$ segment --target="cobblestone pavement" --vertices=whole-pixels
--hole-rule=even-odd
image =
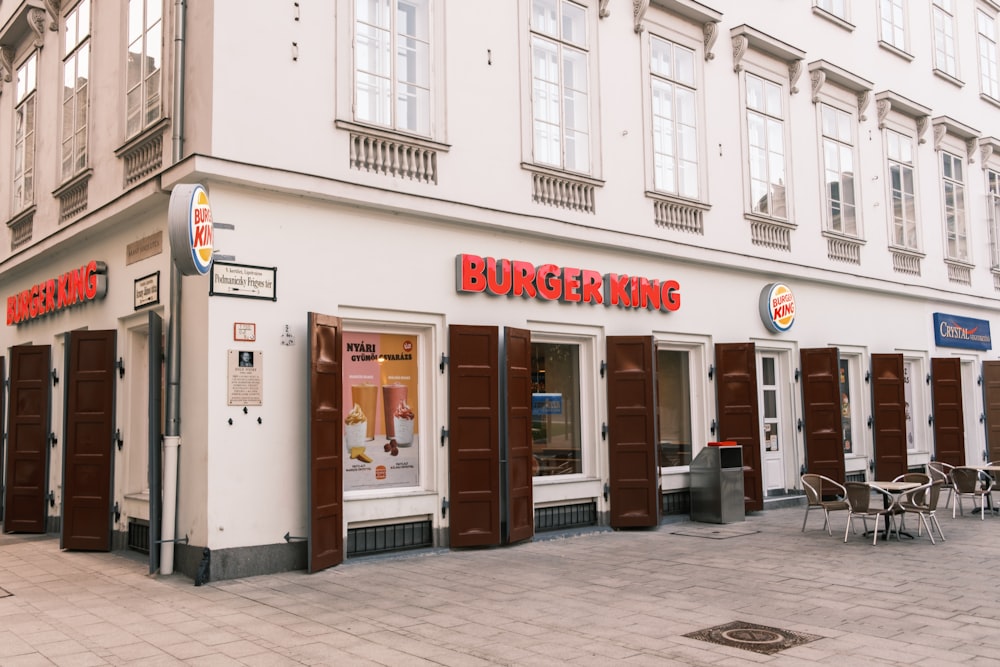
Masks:
[[[925,537],[872,543],[858,533],[844,543],[845,512],[833,515],[834,537],[824,532],[821,512],[810,513],[808,530],[801,532],[803,507],[756,512],[744,522],[724,525],[675,521],[651,530],[620,531],[596,530],[570,536],[544,537],[513,547],[456,551],[436,550],[356,559],[312,576],[301,571],[208,583],[198,588],[184,575],[149,576],[145,562],[122,555],[60,551],[57,537],[0,535],[0,665],[452,665],[810,665],[995,665],[1000,663],[1000,603],[989,565],[1000,557],[1000,517],[950,517],[950,510],[938,510],[947,541],[934,545]],[[769,654],[686,635],[735,621],[804,634],[810,641]],[[727,634],[752,641],[756,648],[781,647],[773,633],[745,631]]]

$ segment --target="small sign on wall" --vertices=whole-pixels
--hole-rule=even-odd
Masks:
[[[263,351],[259,350],[228,350],[227,401],[228,406],[262,406]]]
[[[134,310],[138,310],[142,307],[157,304],[159,303],[159,271],[155,273],[145,276],[134,281]]]
[[[211,271],[210,295],[228,296],[271,300],[276,302],[276,267],[267,267],[214,262]]]

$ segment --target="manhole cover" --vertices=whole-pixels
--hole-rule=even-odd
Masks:
[[[819,636],[764,626],[738,621],[686,634],[683,636],[691,638],[769,655],[788,648],[804,644],[822,638]]]

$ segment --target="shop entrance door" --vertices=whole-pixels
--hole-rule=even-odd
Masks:
[[[902,354],[872,354],[871,362],[872,407],[874,440],[874,457],[872,461],[872,472],[876,480],[891,480],[907,471],[906,424],[906,405],[904,381],[904,362]]]
[[[44,533],[46,529],[47,509],[48,456],[50,439],[50,366],[51,348],[46,345],[13,346],[10,350],[9,404],[7,429],[8,439],[6,467],[5,507],[4,532]]]
[[[762,443],[762,468],[764,489],[767,495],[783,495],[786,490],[786,457],[791,455],[793,448],[793,437],[790,428],[790,407],[787,403],[788,399],[786,364],[783,364],[785,353],[763,352],[758,357],[759,364],[761,425],[763,434]]]
[[[656,428],[655,363],[652,338],[640,336],[610,336],[607,341],[608,351],[607,375],[608,379],[609,426],[608,433],[610,523],[613,528],[658,526],[662,508],[658,461],[658,432]]]
[[[965,449],[961,362],[960,358],[931,358],[932,389],[932,406],[935,460],[955,466],[964,466],[966,462]]]
[[[988,461],[1000,461],[1000,361],[983,361],[982,368],[985,421],[985,428],[987,441]]]
[[[753,343],[739,343],[723,344],[715,345],[715,368],[718,414],[718,436],[720,441],[734,441],[742,446],[744,477],[745,512],[759,511],[763,510],[763,485],[761,453],[760,422],[758,415],[758,398],[755,347]]]
[[[838,348],[801,349],[800,356],[802,375],[803,421],[805,445],[806,472],[827,476],[843,484],[845,480],[845,470],[842,411],[843,407],[839,376],[840,364]]]
[[[340,318],[309,312],[307,329],[310,376],[307,400],[309,411],[307,442],[307,494],[308,498],[307,537],[308,572],[312,573],[341,563],[344,559],[343,520],[343,471],[342,386],[342,328]]]
[[[63,496],[61,548],[72,550],[110,551],[114,515],[113,510],[114,416],[116,341],[116,331],[75,330],[70,332],[65,362],[66,382],[65,448],[63,462]]]

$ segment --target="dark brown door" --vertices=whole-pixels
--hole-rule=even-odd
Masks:
[[[75,330],[70,332],[66,356],[66,382],[65,447],[63,463],[63,495],[61,548],[72,550],[110,551],[113,524],[112,495],[114,445],[113,440],[114,416],[116,331]]]
[[[449,327],[449,414],[450,546],[455,547],[494,546],[501,543],[500,515],[499,378],[498,334],[497,327],[454,325]]]
[[[845,472],[841,394],[839,376],[839,352],[837,348],[801,349],[804,434],[807,472],[827,476],[843,484],[845,480]]]
[[[5,370],[5,358],[0,355],[0,427],[6,424],[5,419],[4,408],[6,404],[4,397],[4,388],[7,384],[3,381],[6,377]],[[0,432],[0,488],[3,488],[3,463],[5,460],[5,446],[6,438],[4,433]],[[2,522],[4,517],[4,511],[5,493],[0,496],[0,522]]]
[[[730,344],[715,344],[717,400],[719,415],[719,441],[734,441],[741,446],[744,468],[744,499],[746,512],[763,510],[763,487],[760,444],[760,424],[758,406],[758,389],[756,371],[755,347],[753,343],[734,343]]]
[[[898,354],[873,354],[871,359],[872,393],[872,410],[873,414],[875,479],[880,481],[891,480],[907,471],[906,428],[906,413],[904,381],[904,365],[903,356]]]
[[[964,418],[961,373],[961,360],[957,358],[931,358],[932,387],[932,405],[935,451],[935,460],[957,466],[965,466]]]
[[[16,346],[10,349],[10,378],[8,415],[7,482],[5,496],[5,532],[45,533],[46,527],[47,466],[50,429],[50,346]]]
[[[610,524],[614,528],[658,526],[661,511],[654,384],[655,363],[651,338],[642,336],[610,336],[607,341],[608,351],[608,398],[609,427],[608,431],[609,455]]]
[[[516,542],[531,538],[534,533],[533,525],[532,424],[531,363],[531,345],[530,330],[505,328],[506,396],[507,400],[506,431],[509,500],[507,542]]]
[[[989,461],[1000,461],[1000,361],[984,361],[982,369],[985,413],[985,422]]]
[[[308,352],[310,367],[310,377],[308,397],[309,419],[307,442],[308,482],[308,507],[307,534],[308,548],[308,572],[316,572],[341,563],[344,557],[343,532],[343,432],[341,415],[342,411],[342,331],[340,318],[309,312],[308,317]]]

